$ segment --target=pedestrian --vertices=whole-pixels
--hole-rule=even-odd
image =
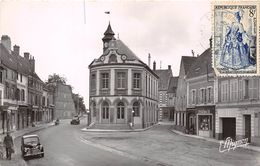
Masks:
[[[11,155],[14,151],[13,148],[14,143],[13,145],[13,139],[11,135],[10,136],[10,132],[7,132],[7,134],[4,138],[4,145],[6,148],[6,155],[7,159],[11,160]]]

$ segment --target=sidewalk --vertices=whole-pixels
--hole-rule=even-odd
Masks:
[[[212,142],[219,144],[220,140],[215,140],[217,139],[203,137],[196,135],[185,134],[185,133],[172,129],[169,130],[177,134],[188,137],[200,139],[207,141]],[[250,145],[249,143],[249,145],[242,148],[255,151],[260,152],[260,147],[258,146]]]
[[[157,125],[159,125],[157,124],[159,123],[155,124],[146,128],[140,129],[135,129],[121,130],[112,130],[108,129],[110,130],[106,129],[90,129],[89,127],[83,128],[80,130],[83,132],[138,132],[145,131],[152,128],[153,127]]]
[[[12,160],[0,160],[0,166],[27,166],[26,162],[21,158],[20,153],[20,147],[18,147],[14,146],[15,150],[15,152],[12,156]],[[16,131],[11,133],[11,137],[12,135],[13,139],[15,139],[24,135],[41,130],[49,127],[54,125],[54,123],[52,122],[44,124],[39,124],[34,127],[30,127],[20,130]],[[5,136],[4,134],[0,134],[0,141],[3,141],[4,136]]]

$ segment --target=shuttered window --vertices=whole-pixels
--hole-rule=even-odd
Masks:
[[[230,101],[237,101],[238,97],[238,84],[237,80],[231,80],[230,83]]]
[[[249,82],[249,98],[252,99],[257,99],[258,95],[258,85],[257,87],[258,83],[258,79],[254,78],[252,79],[250,79]]]

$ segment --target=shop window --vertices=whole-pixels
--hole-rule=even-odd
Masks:
[[[208,130],[212,130],[211,122],[211,118],[213,118],[209,115],[200,115],[199,118],[199,130],[208,131]]]

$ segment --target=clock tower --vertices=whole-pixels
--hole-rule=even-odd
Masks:
[[[115,35],[111,27],[110,22],[109,23],[109,24],[106,31],[105,31],[103,39],[102,37],[103,43],[103,52],[105,52],[105,51],[108,47],[109,41],[111,40],[115,40],[114,34]]]

